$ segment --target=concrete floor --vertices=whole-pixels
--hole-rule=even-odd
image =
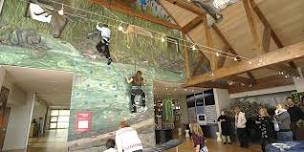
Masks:
[[[51,130],[47,132],[46,136],[39,138],[30,138],[27,152],[67,152],[67,145],[66,147],[67,141],[67,136],[68,130],[64,129],[59,129],[61,130]]]
[[[6,152],[67,152],[67,138],[68,130],[66,129],[61,129],[59,130],[51,130],[47,132],[45,136],[37,138],[30,138],[29,140],[28,147],[27,151],[25,150],[16,150],[4,151]]]

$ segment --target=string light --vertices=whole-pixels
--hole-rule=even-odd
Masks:
[[[216,56],[219,57],[221,55],[217,52],[216,51]]]
[[[118,29],[119,31],[123,31],[123,27],[120,25],[119,24]]]
[[[247,62],[250,64],[252,64],[252,62],[250,61]]]
[[[162,37],[161,40],[161,42],[165,42],[166,41],[164,37]]]
[[[234,57],[234,61],[238,61],[238,58],[236,57]]]
[[[195,43],[193,46],[192,44],[192,50],[195,51],[196,49]]]
[[[93,12],[78,8],[68,5],[51,0],[48,0],[53,3],[60,4],[63,6],[69,7],[69,8],[77,10],[90,14],[103,17],[109,19],[113,20],[117,22],[129,25],[131,25],[131,24],[121,20],[122,19],[115,19],[108,16],[107,16]],[[197,46],[208,49],[209,50],[203,50],[206,52],[208,51],[212,53],[215,53],[215,51],[220,52],[224,56],[230,57],[234,56],[234,54],[224,51],[220,49],[214,48],[210,48],[210,47],[199,44],[196,44]],[[184,41],[188,43],[192,43],[194,42],[184,39],[179,38],[177,37],[173,37],[181,41]],[[110,12],[114,17],[119,18],[118,16],[114,14],[110,11]],[[22,0],[19,0],[27,3],[31,3],[30,2]],[[160,34],[164,34],[159,32],[153,31],[155,33]],[[81,18],[85,18],[87,20],[92,20],[90,19],[86,18],[82,16],[81,17]],[[247,57],[245,57],[241,56],[241,58],[247,59]],[[71,14],[74,15],[75,17],[75,14]],[[211,51],[212,50],[214,51]]]

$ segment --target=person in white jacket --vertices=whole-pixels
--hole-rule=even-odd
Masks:
[[[245,113],[241,112],[241,111],[239,107],[235,107],[234,109],[235,115],[235,126],[237,130],[237,135],[240,143],[240,147],[247,148],[248,148],[248,138],[246,129],[246,125],[247,121],[245,115]]]
[[[116,131],[116,134],[115,139],[118,152],[143,152],[143,147],[136,130],[129,126],[127,122],[126,121],[122,121],[120,124],[120,129]]]

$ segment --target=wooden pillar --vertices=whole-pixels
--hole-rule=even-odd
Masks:
[[[185,41],[183,41],[182,44],[183,44],[184,58],[184,72],[186,80],[189,80],[191,75],[190,74],[189,59],[189,50]],[[183,39],[186,40],[186,37],[184,33],[183,35]]]

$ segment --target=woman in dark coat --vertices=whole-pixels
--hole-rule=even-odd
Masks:
[[[220,117],[218,119],[219,122],[221,122],[221,126],[222,134],[223,143],[226,144],[226,143],[231,144],[232,127],[231,120],[227,115],[225,115],[224,111],[222,111]]]
[[[256,123],[260,132],[261,140],[261,147],[263,152],[265,152],[265,149],[266,145],[272,142],[274,129],[274,123],[273,125],[272,120],[269,115],[266,108],[260,108],[259,111],[259,115],[256,121]]]

